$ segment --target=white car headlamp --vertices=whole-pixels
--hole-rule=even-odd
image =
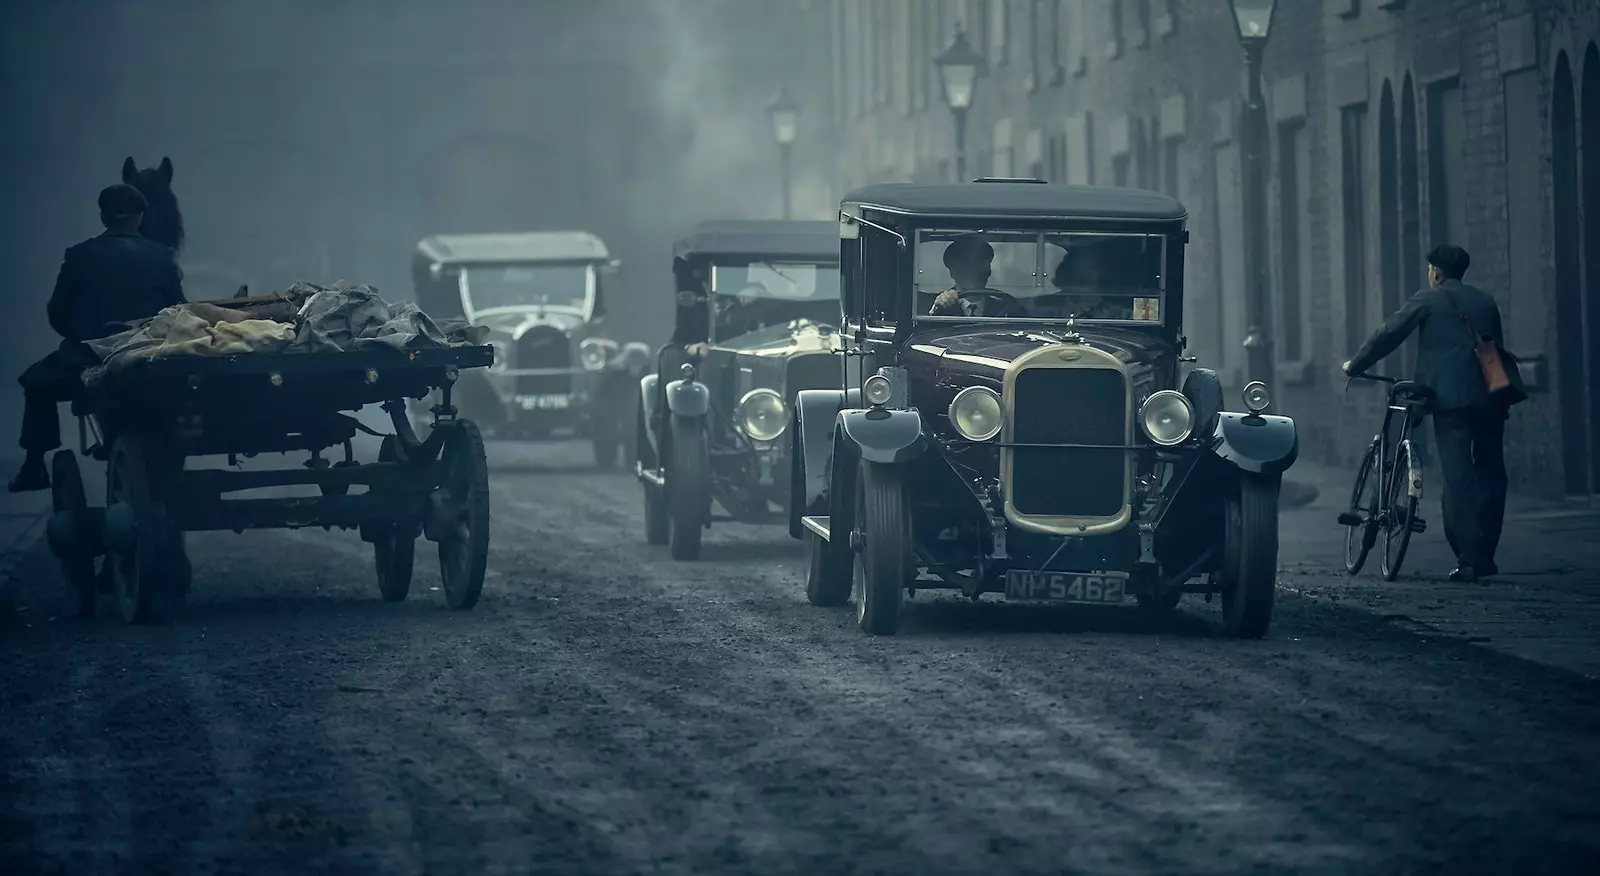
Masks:
[[[1000,433],[1003,421],[1000,395],[987,387],[973,386],[962,390],[952,399],[947,414],[952,426],[960,436],[970,441],[981,442],[990,440]]]
[[[1189,438],[1193,431],[1194,417],[1192,405],[1183,393],[1173,390],[1161,390],[1149,396],[1140,407],[1139,414],[1140,425],[1148,438],[1157,445],[1167,447],[1180,444]]]
[[[579,362],[586,371],[602,371],[610,361],[617,348],[615,342],[597,338],[589,338],[580,343],[578,353]]]
[[[755,441],[768,442],[775,440],[785,431],[787,424],[787,411],[784,402],[776,391],[766,388],[757,388],[742,397],[735,410],[735,423],[744,434]]]

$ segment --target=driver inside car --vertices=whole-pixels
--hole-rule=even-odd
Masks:
[[[947,245],[943,254],[943,261],[951,276],[954,286],[937,295],[929,315],[940,316],[1007,317],[1018,317],[1026,315],[1013,296],[987,287],[995,254],[993,248],[980,234],[967,234],[956,238]]]

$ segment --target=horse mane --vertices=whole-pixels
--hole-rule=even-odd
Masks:
[[[122,181],[137,188],[146,199],[148,206],[140,227],[141,234],[162,243],[176,251],[182,248],[185,238],[183,218],[177,199],[171,187],[173,168],[170,158],[163,158],[160,167],[139,169],[130,155],[122,167]]]

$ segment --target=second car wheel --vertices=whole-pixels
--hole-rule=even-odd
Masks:
[[[856,603],[858,625],[864,632],[875,635],[892,635],[898,631],[905,592],[913,576],[910,510],[898,470],[892,466],[862,462],[859,481],[853,589]]]
[[[699,557],[703,532],[709,512],[709,462],[706,435],[701,422],[695,419],[673,416],[671,423],[670,463],[666,482],[667,503],[670,514],[669,554],[676,560],[695,560]]]
[[[1280,480],[1275,476],[1241,474],[1236,494],[1225,500],[1222,599],[1225,632],[1235,638],[1263,638],[1270,624],[1275,599],[1278,546],[1278,507]]]

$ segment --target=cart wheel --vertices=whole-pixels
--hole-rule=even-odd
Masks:
[[[394,524],[386,524],[380,527],[373,542],[375,564],[379,588],[383,599],[389,602],[402,602],[408,595],[413,575],[415,548],[415,529]],[[382,441],[378,458],[380,462],[394,462],[400,459],[397,440],[392,436],[386,436]]]
[[[108,538],[118,604],[123,621],[130,624],[147,623],[161,616],[169,605],[166,556],[171,543],[160,535],[166,524],[161,508],[151,497],[151,473],[143,444],[136,436],[125,434],[115,439],[108,468],[107,497],[108,507],[124,503],[131,512],[131,530],[118,539]]]
[[[75,454],[69,450],[61,450],[52,457],[52,511],[57,514],[70,514],[74,522],[69,544],[63,545],[58,558],[63,577],[76,598],[78,618],[89,618],[95,615],[97,603],[97,591],[95,561],[96,550],[89,540],[88,507],[80,469]]]
[[[441,454],[442,472],[440,491],[452,517],[446,536],[439,543],[441,575],[447,603],[452,610],[471,609],[479,599],[486,569],[489,535],[489,496],[487,464],[483,438],[479,428],[472,420],[459,419],[454,425]]]

